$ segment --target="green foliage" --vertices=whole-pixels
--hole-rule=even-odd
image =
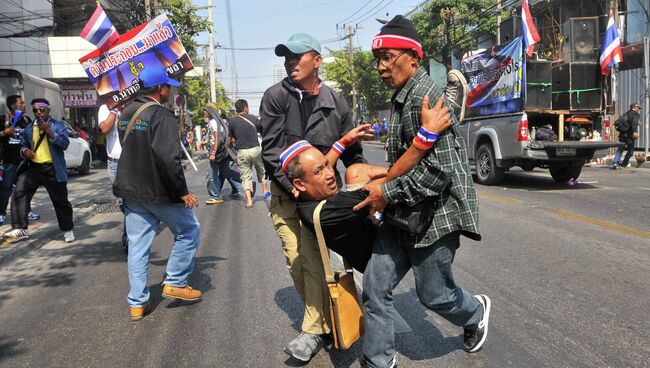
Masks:
[[[334,57],[334,61],[323,65],[324,79],[336,83],[333,87],[339,91],[346,99],[352,108],[352,84],[355,83],[357,90],[358,102],[367,113],[368,117],[375,116],[378,111],[383,110],[387,108],[387,102],[390,98],[391,94],[379,77],[373,62],[374,57],[371,52],[354,51],[353,58],[354,72],[351,76],[349,65],[349,55],[347,50],[329,50],[330,56]],[[363,119],[367,121],[370,119]]]
[[[473,34],[487,34],[494,35],[496,31],[496,17],[493,11],[487,12],[486,9],[492,9],[494,0],[434,0],[425,6],[422,12],[416,14],[413,18],[413,22],[422,42],[423,50],[428,57],[432,58],[445,65],[448,69],[452,68],[452,55],[460,59],[464,53],[476,48]]]
[[[195,126],[203,123],[203,109],[210,100],[210,85],[209,76],[206,75],[201,77],[185,78],[183,85],[188,97],[187,103],[188,109],[193,115],[192,121]],[[217,80],[216,89],[216,102],[217,106],[227,111],[232,104],[226,94],[224,87]]]

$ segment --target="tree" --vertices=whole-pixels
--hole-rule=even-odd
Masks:
[[[352,82],[356,85],[359,99],[358,103],[366,110],[369,116],[374,116],[377,112],[386,108],[387,102],[390,98],[391,94],[379,77],[373,62],[374,57],[371,52],[354,51],[353,58],[354,74],[350,74],[349,52],[346,49],[342,50],[329,50],[330,56],[334,57],[334,61],[323,65],[325,79],[336,83],[333,87],[341,93],[346,99],[351,107],[352,105]]]
[[[494,0],[435,0],[426,5],[422,11],[413,17],[413,23],[421,39],[424,52],[428,58],[432,58],[446,66],[448,70],[452,68],[452,56],[460,59],[464,53],[475,48],[474,34],[487,34],[494,35],[496,31],[496,17],[494,12],[490,11],[494,6]]]
[[[208,75],[203,75],[205,76],[197,77],[185,78],[183,86],[188,95],[187,106],[188,110],[194,114],[193,119],[194,124],[200,124],[203,120],[203,109],[210,100],[210,84]],[[226,93],[225,89],[222,84],[217,81],[216,88],[216,103],[219,108],[222,108],[227,111],[232,104]]]

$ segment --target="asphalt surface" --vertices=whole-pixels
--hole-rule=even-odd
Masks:
[[[470,292],[488,294],[494,302],[488,339],[480,353],[468,354],[462,350],[462,329],[451,325],[419,304],[411,273],[396,288],[395,305],[412,331],[396,335],[399,367],[646,367],[650,357],[647,335],[649,324],[650,227],[649,222],[650,169],[612,171],[600,168],[585,168],[580,179],[588,183],[572,187],[553,183],[548,173],[540,168],[529,174],[513,169],[502,186],[478,186],[482,242],[463,239],[454,264],[455,280]],[[242,202],[228,199],[223,205],[202,206],[195,211],[202,225],[202,244],[197,255],[197,267],[190,284],[205,293],[202,302],[191,304],[161,299],[161,282],[172,241],[169,230],[161,230],[152,249],[149,272],[153,311],[138,323],[129,322],[126,300],[128,285],[125,257],[120,248],[121,215],[117,213],[98,214],[76,228],[77,242],[68,245],[57,239],[0,268],[0,367],[271,367],[302,366],[283,352],[284,345],[298,333],[303,308],[286,269],[283,253],[263,202],[259,197],[253,209],[245,209]],[[322,350],[307,366],[311,367],[359,367],[360,343],[347,351]],[[199,173],[187,172],[190,188],[206,200],[204,175],[207,162],[202,161]],[[372,163],[382,163],[383,151],[367,146],[366,155]]]

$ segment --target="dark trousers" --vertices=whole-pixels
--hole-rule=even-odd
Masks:
[[[615,156],[614,163],[619,164],[623,167],[626,167],[628,164],[630,159],[634,153],[634,146],[635,140],[628,138],[621,142],[625,143],[625,147],[619,147]],[[622,163],[620,162],[620,158],[624,150],[627,151]]]
[[[0,183],[0,215],[6,215],[6,211],[12,192],[15,181],[16,171],[18,164],[5,164],[3,172],[3,179]]]
[[[12,200],[11,217],[12,215],[12,228],[28,229],[28,220],[27,216],[30,209],[30,203],[33,196],[40,185],[43,185],[47,191],[54,207],[60,230],[65,231],[73,230],[73,212],[72,207],[68,199],[67,182],[57,182],[53,166],[37,164],[32,162],[26,170],[18,176]]]

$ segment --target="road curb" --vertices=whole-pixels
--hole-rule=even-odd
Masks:
[[[362,142],[362,145],[366,145],[375,147],[379,147],[383,148],[385,143],[384,142],[374,141],[366,141]]]
[[[12,243],[2,244],[0,251],[0,267],[4,267],[26,253],[40,248],[45,244],[58,238],[63,239],[63,232],[58,228],[58,223],[55,221],[50,224],[30,235],[28,239]],[[80,204],[75,210],[73,220],[76,227],[84,223],[90,218],[100,213],[117,212],[121,212],[117,204],[115,198],[111,197],[101,198],[94,199]]]

